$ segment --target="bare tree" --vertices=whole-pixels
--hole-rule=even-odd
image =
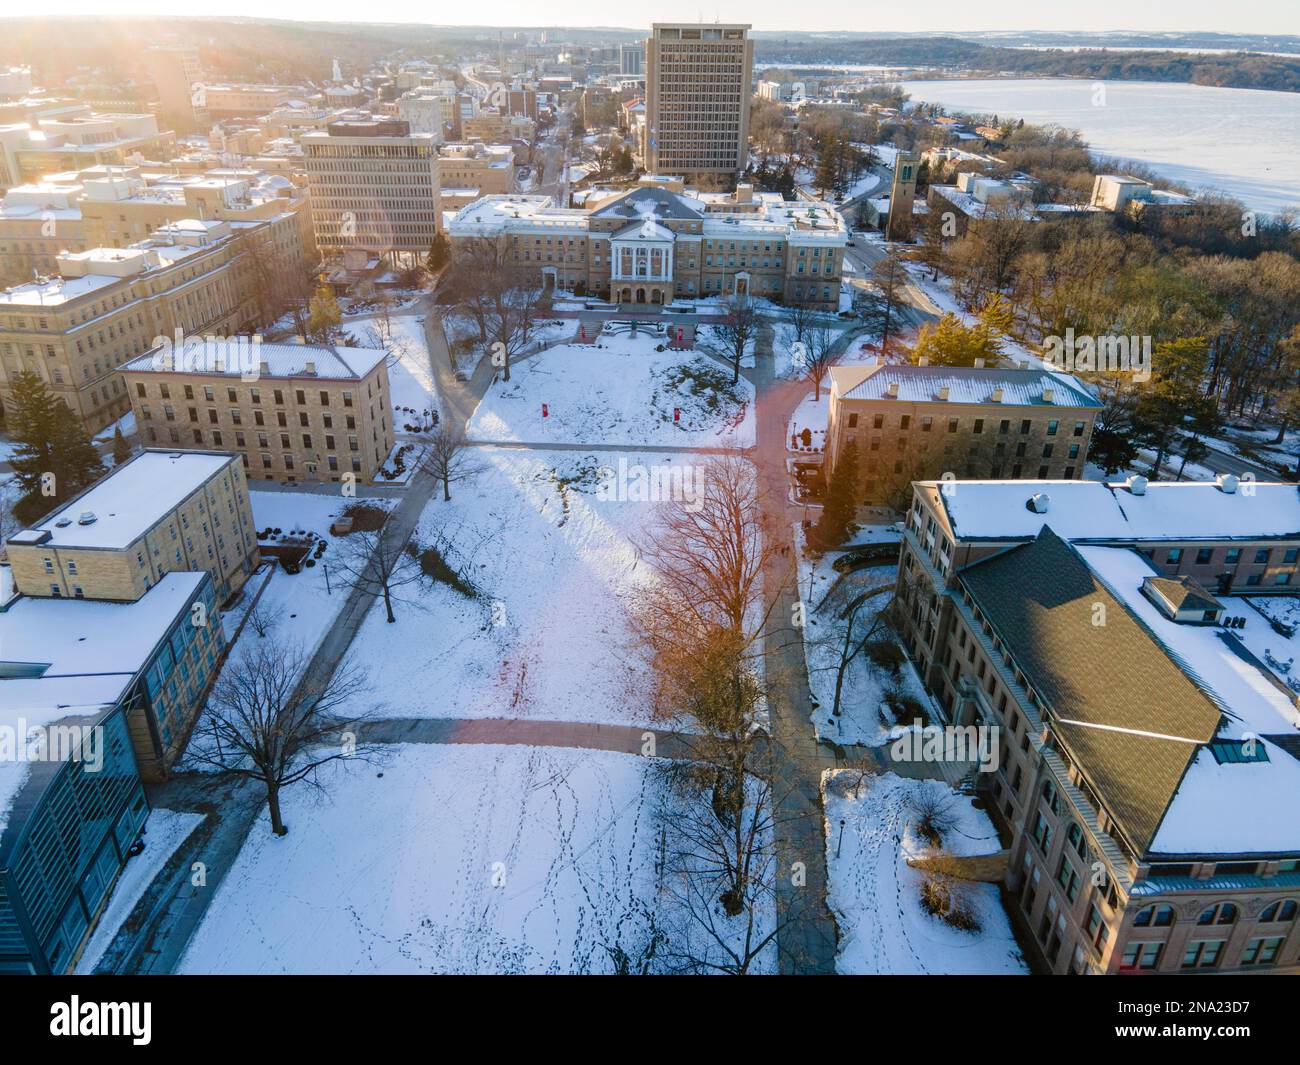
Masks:
[[[726,313],[724,320],[711,326],[711,337],[702,341],[700,346],[705,350],[730,362],[733,369],[732,385],[738,382],[742,360],[755,341],[761,324],[756,301],[750,295],[738,293],[727,298],[724,302]]]
[[[774,885],[771,792],[754,765],[759,734],[755,727],[772,675],[760,668],[758,638],[768,620],[760,597],[762,573],[776,567],[777,541],[765,533],[756,473],[744,459],[729,457],[712,460],[704,467],[700,498],[667,503],[641,546],[657,573],[633,618],[634,630],[650,654],[655,670],[654,704],[660,717],[689,722],[701,731],[691,739],[692,759],[677,769],[678,795],[664,816],[673,856],[670,883],[688,928],[665,948],[678,966],[696,971],[745,972],[777,933],[762,923]]]
[[[802,295],[798,295],[788,304],[790,311],[790,319],[794,330],[796,342],[804,342],[806,332],[817,317],[818,313],[812,302]]]
[[[343,572],[346,584],[371,596],[383,598],[388,623],[395,623],[394,603],[406,601],[403,589],[422,582],[424,578],[417,553],[409,543],[389,533],[386,525],[379,530],[354,532],[343,539],[343,548],[335,557],[335,563]]]
[[[450,485],[471,478],[483,470],[483,464],[475,460],[473,451],[467,442],[462,429],[454,429],[444,425],[435,429],[421,463],[422,468],[443,484],[444,501],[451,501]]]
[[[293,258],[276,249],[271,239],[248,233],[240,239],[240,267],[248,272],[252,294],[257,306],[257,318],[261,325],[268,326],[285,313],[291,314],[296,334],[306,338],[308,331],[309,306],[313,291],[312,280],[301,258]]]
[[[214,686],[206,710],[196,730],[200,742],[190,745],[196,761],[264,784],[273,832],[282,836],[288,832],[281,815],[280,792],[286,787],[303,780],[315,783],[319,767],[336,760],[367,755],[371,749],[339,733],[340,711],[352,722],[365,718],[355,705],[367,689],[364,676],[344,662],[320,685],[303,679],[310,658],[300,647],[259,643],[228,661]]]
[[[259,638],[264,638],[274,626],[276,620],[273,614],[259,598],[248,612],[245,618],[245,623],[250,626]]]
[[[820,389],[828,371],[834,360],[834,345],[837,338],[836,332],[829,326],[823,323],[818,323],[807,328],[805,332],[804,347],[804,376],[815,385],[815,401],[820,399]]]
[[[886,603],[868,619],[862,617],[864,609],[881,595],[891,590],[887,587],[870,588],[849,596],[847,590],[849,586],[841,585],[823,600],[822,608],[832,606],[831,615],[840,625],[817,640],[833,648],[836,678],[831,715],[838,717],[841,712],[843,687],[850,667],[860,656],[885,625],[889,616],[891,603]]]
[[[447,296],[477,324],[481,343],[490,344],[495,365],[502,369],[505,381],[510,379],[511,360],[523,352],[528,343],[543,301],[543,296],[535,270],[509,264],[496,243],[486,239],[475,239],[458,244],[454,251],[451,267],[447,272]]]
[[[673,904],[662,917],[667,935],[659,950],[668,972],[746,975],[775,942],[787,920],[776,917],[776,887],[775,818],[770,783],[762,775],[748,775],[741,786],[741,801],[719,811],[719,805],[702,799],[719,767],[711,764],[706,751],[702,761],[675,764],[667,770],[670,786],[664,788],[659,817],[664,835],[665,855],[662,884]]]

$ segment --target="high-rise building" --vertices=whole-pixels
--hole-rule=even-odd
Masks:
[[[382,256],[395,266],[414,265],[424,260],[436,232],[438,212],[437,152],[441,137],[431,133],[412,133],[406,121],[371,119],[333,122],[325,130],[306,134],[301,139],[311,198],[316,244],[323,253],[337,255],[360,251],[369,256]]]
[[[646,44],[647,161],[650,172],[696,179],[708,176],[729,181],[744,169],[747,151],[747,126],[752,77],[753,45],[748,36],[749,25],[655,23]]]
[[[620,74],[624,76],[638,76],[643,74],[646,51],[644,44],[624,44],[619,46],[619,66]]]
[[[197,50],[182,46],[157,46],[147,50],[145,57],[149,72],[159,96],[160,114],[166,126],[183,133],[193,132],[205,126],[208,119],[206,112],[200,113],[194,106],[195,86],[202,84],[203,76]]]

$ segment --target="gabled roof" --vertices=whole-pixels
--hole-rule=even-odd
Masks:
[[[701,219],[704,212],[692,205],[689,199],[663,189],[650,186],[639,186],[592,212],[594,218],[624,217],[630,220],[640,218],[651,212],[658,219],[688,221]]]
[[[656,222],[648,220],[638,223],[633,223],[615,232],[611,239],[621,241],[635,241],[639,240],[655,242],[673,242],[676,237],[675,233]]]
[[[1223,604],[1193,578],[1187,575],[1168,577],[1155,575],[1145,578],[1144,583],[1176,612],[1183,610],[1219,610],[1223,608]]]
[[[1192,759],[1215,734],[1224,713],[1095,574],[1078,551],[1044,524],[1036,539],[960,570],[960,580],[1010,652],[1029,685],[1050,710],[1053,732],[1139,854],[1146,853]]]

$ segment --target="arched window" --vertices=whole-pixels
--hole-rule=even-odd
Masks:
[[[1078,822],[1071,822],[1067,832],[1067,841],[1071,848],[1083,859],[1087,861],[1089,857],[1089,853],[1085,835]]]
[[[1259,922],[1282,922],[1294,920],[1297,914],[1298,906],[1295,900],[1279,900],[1266,907],[1259,916]]]
[[[1226,925],[1234,923],[1238,915],[1238,907],[1229,901],[1209,907],[1200,914],[1197,921],[1197,925]]]
[[[1134,920],[1134,927],[1168,927],[1174,923],[1174,909],[1168,905],[1153,905],[1145,908],[1138,912]]]

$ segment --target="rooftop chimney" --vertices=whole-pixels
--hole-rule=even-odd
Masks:
[[[929,360],[928,356],[921,356],[918,360],[918,366],[929,366]]]
[[[260,374],[265,377],[270,377],[269,364],[266,360],[260,360],[259,366]]]
[[[1000,386],[993,389],[989,397],[989,401],[995,403],[1001,403],[1003,400],[1003,390]]]
[[[1053,402],[1054,390],[1049,387],[1044,387],[1042,395],[1043,402],[1048,403]]]
[[[938,391],[938,399],[942,401],[947,401],[949,398],[950,391],[948,386],[941,386]]]
[[[985,358],[981,357],[977,357],[974,361],[974,368],[985,368],[986,362]]]
[[[887,385],[886,395],[891,398],[897,398],[899,393],[899,383],[896,381],[892,381]]]
[[[308,376],[316,376],[316,365],[315,361],[309,361],[311,360],[305,362],[304,374]]]

